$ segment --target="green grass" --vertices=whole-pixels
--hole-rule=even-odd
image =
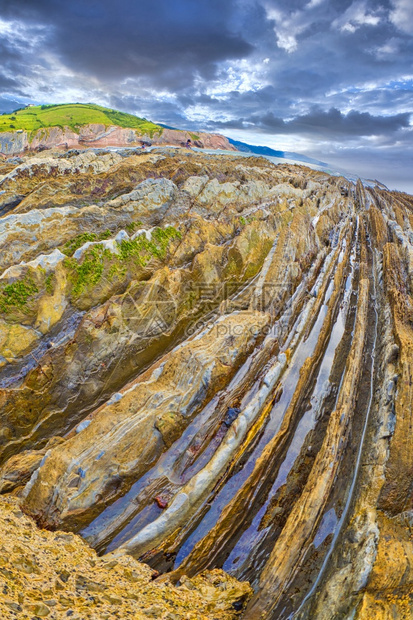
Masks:
[[[170,240],[181,238],[181,233],[172,226],[169,226],[164,229],[160,228],[156,228],[152,233],[152,237],[150,241],[144,235],[140,235],[134,240],[122,240],[120,247],[120,257],[124,261],[132,257],[140,266],[146,266],[153,257],[164,260]]]
[[[66,243],[62,249],[63,253],[69,256],[73,256],[76,250],[88,242],[94,242],[107,239],[111,237],[112,233],[110,230],[107,230],[102,233],[98,234],[94,233],[83,233],[75,237]]]
[[[239,221],[242,226],[246,226],[246,225],[256,221],[256,220],[255,216],[250,216],[246,218],[243,217],[243,216],[239,216]]]
[[[52,273],[48,275],[45,280],[45,289],[48,295],[52,295],[54,291],[54,281],[55,277],[54,273]]]
[[[70,255],[64,263],[69,272],[69,278],[72,283],[72,293],[75,298],[80,296],[84,290],[89,289],[98,284],[104,274],[111,280],[116,277],[123,278],[128,270],[128,265],[134,265],[140,267],[144,267],[154,258],[162,260],[166,257],[169,245],[172,240],[181,238],[181,232],[171,226],[164,228],[156,228],[152,233],[150,242],[145,235],[140,235],[134,240],[122,240],[119,246],[119,256],[115,255],[99,244],[93,246],[86,251],[80,262],[71,257],[75,250],[85,242],[95,240],[92,236],[97,237],[92,233],[86,233],[75,238],[65,245],[66,253]]]
[[[72,292],[75,297],[79,296],[87,286],[93,286],[99,282],[103,274],[104,270],[105,261],[110,261],[112,257],[111,252],[102,246],[98,245],[93,247],[86,252],[82,263],[78,263],[75,259],[71,258],[65,259],[65,266],[70,270],[71,274],[70,278],[73,284]]]
[[[126,231],[130,234],[134,233],[136,230],[142,226],[142,222],[140,221],[133,221],[125,226]]]
[[[34,282],[28,277],[24,278],[6,285],[0,290],[0,311],[3,313],[8,313],[14,310],[24,310],[28,301],[34,294],[38,292],[38,289]]]
[[[54,105],[35,106],[22,109],[9,114],[0,115],[0,132],[21,130],[33,132],[43,128],[58,127],[62,128],[67,127],[78,133],[82,126],[93,123],[103,124],[107,127],[115,125],[124,128],[131,128],[136,130],[141,134],[148,134],[152,137],[156,133],[162,133],[163,129],[159,126],[143,118],[93,104],[58,104]]]

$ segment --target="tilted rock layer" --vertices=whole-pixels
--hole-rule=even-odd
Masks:
[[[12,512],[13,529],[29,527],[32,554],[50,542],[50,585],[58,568],[52,549],[67,540],[99,566],[100,585],[82,584],[74,608],[81,618],[94,587],[112,583],[110,570],[119,571],[118,617],[141,613],[158,618],[233,617],[247,605],[244,618],[410,618],[413,614],[413,459],[412,438],[413,198],[290,164],[275,166],[263,158],[203,154],[164,148],[147,153],[114,150],[52,151],[0,164],[0,492],[9,495],[0,506],[0,516]],[[144,590],[149,599],[126,600],[126,572],[140,559],[160,573]],[[168,594],[164,606],[150,598],[160,591],[175,592],[171,583],[194,591],[193,609],[170,609]],[[20,613],[24,567],[7,568],[5,558],[0,577],[17,580],[9,613]],[[47,603],[41,595],[35,615],[61,613],[61,608]],[[41,527],[72,534],[40,533],[19,512],[16,504]],[[200,603],[204,586],[212,595]],[[27,546],[15,553],[31,556]],[[103,556],[102,560],[76,534]]]

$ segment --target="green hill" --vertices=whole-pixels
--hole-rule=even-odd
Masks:
[[[93,123],[103,124],[107,127],[113,125],[137,130],[141,133],[152,135],[157,132],[162,133],[163,128],[143,118],[92,104],[76,104],[63,104],[35,106],[29,107],[7,114],[0,115],[0,132],[22,130],[33,132],[39,129],[58,126],[62,128],[68,127],[77,132],[81,126]]]

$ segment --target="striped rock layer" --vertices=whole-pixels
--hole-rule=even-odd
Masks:
[[[18,495],[22,509],[42,527],[77,532],[99,553],[114,561],[128,554],[147,563],[164,578],[178,584],[207,570],[222,569],[240,581],[249,581],[254,591],[245,611],[245,619],[408,618],[413,614],[413,443],[411,433],[413,421],[413,198],[377,185],[351,181],[299,166],[275,165],[262,158],[201,154],[161,148],[150,153],[95,151],[41,154],[2,164],[0,186],[0,492]]]

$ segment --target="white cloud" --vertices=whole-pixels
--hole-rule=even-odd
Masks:
[[[275,22],[274,32],[275,32],[277,39],[277,46],[289,53],[296,51],[298,46],[297,37],[300,33],[304,31],[308,24],[306,20],[304,24],[301,18],[303,14],[297,11],[291,14],[284,13],[273,7],[267,6],[266,8],[267,18]]]
[[[376,56],[380,60],[385,60],[389,59],[389,57],[397,55],[400,51],[400,43],[399,39],[393,37],[386,42],[382,45],[373,49],[372,51]]]
[[[267,77],[269,58],[265,58],[262,62],[254,62],[245,59],[237,60],[231,62],[221,63],[217,79],[206,84],[201,81],[199,89],[206,94],[217,99],[226,100],[228,94],[232,92],[245,93],[250,91],[255,92],[263,88],[269,84]]]
[[[355,2],[338,18],[332,22],[333,27],[343,32],[353,33],[361,27],[365,25],[372,26],[377,26],[381,21],[380,10],[373,12],[368,10],[365,1],[361,0]]]
[[[201,127],[207,120],[211,115],[211,111],[209,107],[205,105],[199,104],[189,106],[184,109],[185,119],[191,122],[196,123]],[[229,111],[225,112],[221,109],[219,116],[219,120],[224,123],[233,121],[236,116],[233,111],[234,110],[229,109]]]
[[[310,1],[305,7],[305,9],[309,10],[318,6],[322,4],[325,0],[310,0]]]
[[[34,49],[35,46],[44,42],[47,34],[47,27],[40,25],[35,25],[27,26],[20,22],[11,20],[5,20],[0,18],[0,39],[6,40],[8,44],[11,48],[16,48],[21,50]]]
[[[249,129],[228,129],[223,133],[233,139],[243,141],[256,146],[264,145],[276,150],[291,151],[305,153],[309,151],[313,145],[313,142],[305,137],[296,135],[290,136],[283,134],[279,135],[275,134],[267,134],[263,135],[262,132],[258,132],[254,131],[254,125]]]
[[[402,31],[406,33],[411,35],[413,31],[413,4],[412,0],[392,0],[393,9],[390,13],[390,19],[394,25]]]

